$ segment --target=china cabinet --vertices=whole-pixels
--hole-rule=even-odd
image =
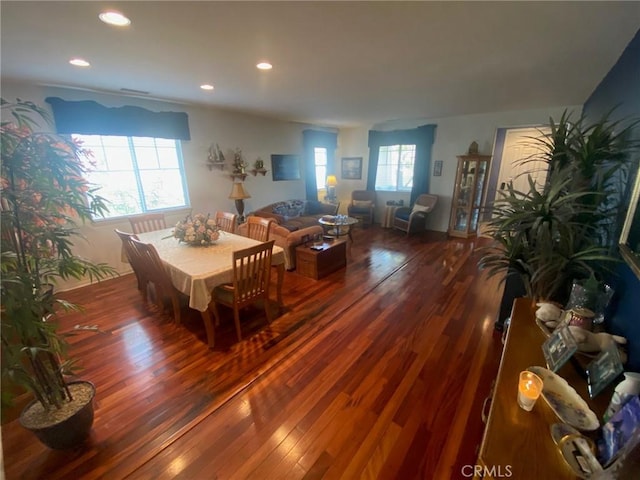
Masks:
[[[491,156],[481,155],[465,155],[457,157],[458,162],[448,234],[452,236],[465,238],[476,235],[477,231],[482,203],[486,187],[486,179]]]

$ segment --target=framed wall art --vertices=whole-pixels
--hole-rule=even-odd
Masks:
[[[362,167],[363,157],[342,157],[342,179],[362,179]]]
[[[436,160],[434,163],[433,176],[440,176],[442,175],[443,161],[441,160]]]
[[[302,179],[301,178],[299,156],[297,155],[271,154],[272,174],[273,181],[296,180]]]

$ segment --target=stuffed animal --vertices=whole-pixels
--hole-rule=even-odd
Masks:
[[[601,352],[614,342],[618,346],[627,344],[626,338],[603,332],[599,333],[594,333],[577,326],[570,326],[568,327],[578,346],[579,352],[594,353]],[[622,363],[626,363],[627,357],[625,351],[619,350]]]
[[[560,322],[562,317],[563,317],[564,311],[554,303],[543,302],[535,304],[539,307],[538,308],[535,314],[538,319],[548,328],[552,330],[556,328]]]

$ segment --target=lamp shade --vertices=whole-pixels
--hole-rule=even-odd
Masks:
[[[326,185],[334,187],[337,186],[337,179],[335,175],[328,175],[326,181]]]
[[[228,198],[236,200],[241,199],[251,198],[251,197],[246,191],[244,188],[242,183],[235,183],[235,181],[232,185],[232,189],[230,194]]]

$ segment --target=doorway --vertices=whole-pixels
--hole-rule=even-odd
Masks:
[[[519,127],[498,128],[496,132],[490,172],[487,188],[486,205],[490,207],[498,196],[498,190],[504,190],[508,182],[512,181],[516,189],[522,191],[529,191],[528,174],[533,178],[540,190],[544,186],[547,174],[547,163],[543,160],[534,160],[536,154],[540,152],[540,144],[533,139],[550,133],[549,127],[543,126]],[[490,220],[490,212],[487,208],[483,217],[484,222]],[[523,164],[524,159],[530,160]]]

